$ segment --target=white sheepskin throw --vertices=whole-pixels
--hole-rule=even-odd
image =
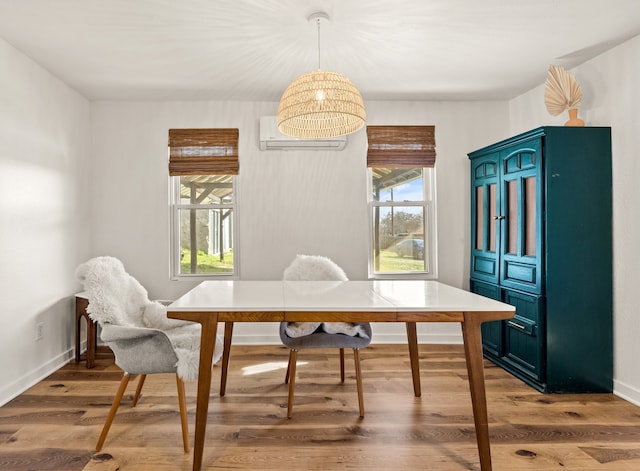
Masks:
[[[369,337],[360,325],[356,325],[352,323],[342,322],[289,322],[286,327],[285,330],[288,336],[294,338],[313,334],[320,326],[324,332],[331,334],[342,334],[352,336],[359,336],[365,338],[369,338]]]
[[[290,265],[284,270],[283,279],[286,281],[346,281],[349,279],[343,269],[330,259],[324,256],[312,255],[297,255]],[[290,322],[285,329],[288,336],[293,337],[299,337],[311,334],[321,327],[323,331],[332,334],[339,333],[352,336],[358,335],[368,339],[368,335],[363,331],[361,326],[352,323],[340,322]]]
[[[330,259],[324,256],[312,255],[297,255],[290,265],[284,270],[283,279],[289,281],[346,281],[348,278],[343,269]]]
[[[157,301],[149,300],[147,291],[136,279],[127,273],[121,261],[116,258],[108,256],[99,256],[91,259],[77,267],[76,276],[82,282],[89,301],[87,312],[90,318],[100,324],[106,323],[124,326],[156,328],[165,332],[175,350],[178,361],[176,366],[178,376],[185,380],[196,380],[198,375],[201,325],[194,323],[168,318],[165,305]],[[218,362],[222,354],[222,341],[218,336],[214,356],[214,362]]]

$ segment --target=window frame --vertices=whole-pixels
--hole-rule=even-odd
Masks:
[[[214,279],[239,279],[239,252],[236,248],[238,244],[237,191],[237,175],[230,175],[232,178],[232,189],[233,197],[231,203],[203,204],[181,203],[180,181],[181,175],[175,176],[170,176],[170,244],[171,248],[170,259],[170,279],[176,281],[202,281]],[[204,210],[209,209],[218,210],[231,209],[232,213],[232,218],[231,225],[233,245],[233,272],[201,273],[180,273],[181,261],[180,232],[180,210],[187,210],[193,209]]]
[[[373,197],[373,168],[367,167],[368,230],[369,237],[368,246],[368,278],[373,279],[405,279],[409,278],[428,279],[438,279],[436,208],[436,167],[413,167],[422,168],[423,172],[422,184],[423,188],[423,201],[375,201]],[[373,269],[375,264],[374,249],[374,219],[373,215],[375,207],[408,207],[423,207],[423,228],[425,248],[424,259],[428,261],[426,270],[406,272],[377,272]],[[390,165],[388,168],[397,168]]]

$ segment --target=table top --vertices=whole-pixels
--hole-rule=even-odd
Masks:
[[[453,311],[466,312],[511,312],[515,310],[513,306],[435,281],[421,280],[324,281],[278,281],[212,280],[203,282],[168,306],[168,312],[244,312],[249,311],[278,312],[332,312],[336,311],[359,312],[449,312]]]

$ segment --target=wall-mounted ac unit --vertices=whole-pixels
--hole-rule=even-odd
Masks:
[[[346,147],[347,137],[343,136],[325,139],[301,139],[284,135],[279,132],[277,125],[277,116],[264,116],[260,118],[260,150],[302,150],[311,151],[342,150]]]

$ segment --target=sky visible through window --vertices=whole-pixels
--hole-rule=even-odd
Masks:
[[[391,188],[386,189],[381,192],[380,201],[423,201],[423,191],[422,178],[418,178],[408,182],[400,184]],[[393,199],[391,196],[391,190],[393,190]]]

